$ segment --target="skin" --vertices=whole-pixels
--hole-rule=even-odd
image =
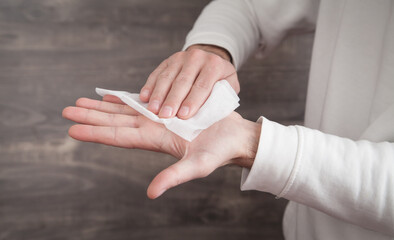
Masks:
[[[92,142],[126,148],[138,148],[170,154],[180,160],[162,171],[153,179],[148,188],[147,192],[148,198],[155,199],[171,188],[188,181],[207,176],[219,167],[230,164],[235,164],[239,166],[250,168],[256,155],[261,125],[244,119],[235,111],[224,119],[216,123],[204,131],[192,142],[186,141],[168,130],[161,124],[156,123],[146,118],[128,106],[124,104],[116,97],[107,95],[101,101],[85,98],[78,99],[75,106],[66,107],[63,111],[63,117],[77,123],[69,128],[69,134],[72,138],[82,141]]]
[[[193,45],[185,51],[177,52],[164,61],[151,73],[142,89],[140,93],[140,99],[144,102],[149,102],[148,109],[162,118],[170,118],[176,116],[182,119],[187,119],[195,115],[195,114],[209,96],[214,85],[219,80],[226,79],[238,94],[240,90],[236,69],[231,63],[231,55],[224,49],[216,46],[208,45]]]

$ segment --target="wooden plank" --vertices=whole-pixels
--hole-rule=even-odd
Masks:
[[[98,98],[94,92],[96,86],[134,91],[138,91],[151,71],[164,59],[181,48],[185,37],[207,0],[191,1],[173,0],[169,1],[105,0],[35,0],[2,0],[0,4],[0,211],[0,239],[216,239],[282,239],[281,220],[286,200],[274,200],[272,195],[253,191],[243,192],[239,191],[240,169],[233,166],[219,169],[207,178],[190,182],[170,191],[160,198],[153,201],[146,198],[146,188],[154,175],[177,160],[167,155],[137,150],[122,149],[74,141],[65,134],[71,123],[61,118],[61,110],[82,96]],[[251,58],[239,74],[242,86],[240,114],[255,121],[261,114],[286,124],[302,123],[307,80],[313,36],[293,36],[284,42],[281,47],[265,60]]]

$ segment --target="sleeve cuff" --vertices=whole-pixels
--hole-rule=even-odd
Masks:
[[[258,122],[262,122],[262,126],[261,131],[258,149],[252,168],[248,169],[244,168],[242,172],[241,185],[241,190],[255,190],[269,192],[279,197],[284,197],[291,187],[297,175],[301,154],[298,150],[300,145],[300,132],[297,126],[289,126],[287,127],[264,118],[260,117]]]

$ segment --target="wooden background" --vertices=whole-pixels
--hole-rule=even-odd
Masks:
[[[239,190],[241,168],[233,167],[219,169],[207,178],[190,182],[168,192],[157,200],[149,200],[146,196],[146,189],[150,181],[159,171],[176,160],[163,154],[135,150],[122,149],[72,140],[66,133],[71,123],[61,118],[61,110],[82,96],[98,98],[93,91],[96,86],[114,89],[123,89],[135,92],[139,90],[149,73],[164,59],[181,48],[186,34],[208,0],[191,1],[175,0],[166,1],[140,0],[0,0],[0,239],[52,239],[112,239],[282,239],[281,220],[286,200],[275,200],[271,194],[251,191],[243,192]],[[302,123],[303,119],[307,79],[313,34],[289,37],[274,54],[266,60],[252,58],[238,74],[242,84],[240,113],[248,119],[255,120],[262,115],[285,124]]]

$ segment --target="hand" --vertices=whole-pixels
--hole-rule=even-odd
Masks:
[[[177,116],[182,119],[187,119],[193,116],[203,104],[210,94],[215,83],[220,80],[226,79],[237,93],[239,93],[240,88],[235,68],[230,62],[230,56],[227,51],[219,47],[208,45],[193,45],[187,49],[187,51],[178,52],[162,62],[149,76],[146,83],[141,90],[140,95],[140,101],[149,102],[148,109],[163,118],[169,118]]]
[[[192,142],[188,142],[166,129],[164,125],[153,122],[126,105],[122,104],[117,97],[106,95],[103,101],[82,98],[76,101],[76,107],[68,107],[63,110],[63,117],[79,123],[69,128],[69,135],[78,140],[92,142],[127,148],[136,148],[167,153],[172,155],[180,160],[158,174],[153,180],[147,190],[148,197],[152,199],[157,198],[168,189],[190,180],[207,176],[217,168],[229,164],[234,164],[250,168],[256,153],[260,131],[260,124],[243,119],[240,115],[234,112],[226,118],[216,123],[204,131]]]

